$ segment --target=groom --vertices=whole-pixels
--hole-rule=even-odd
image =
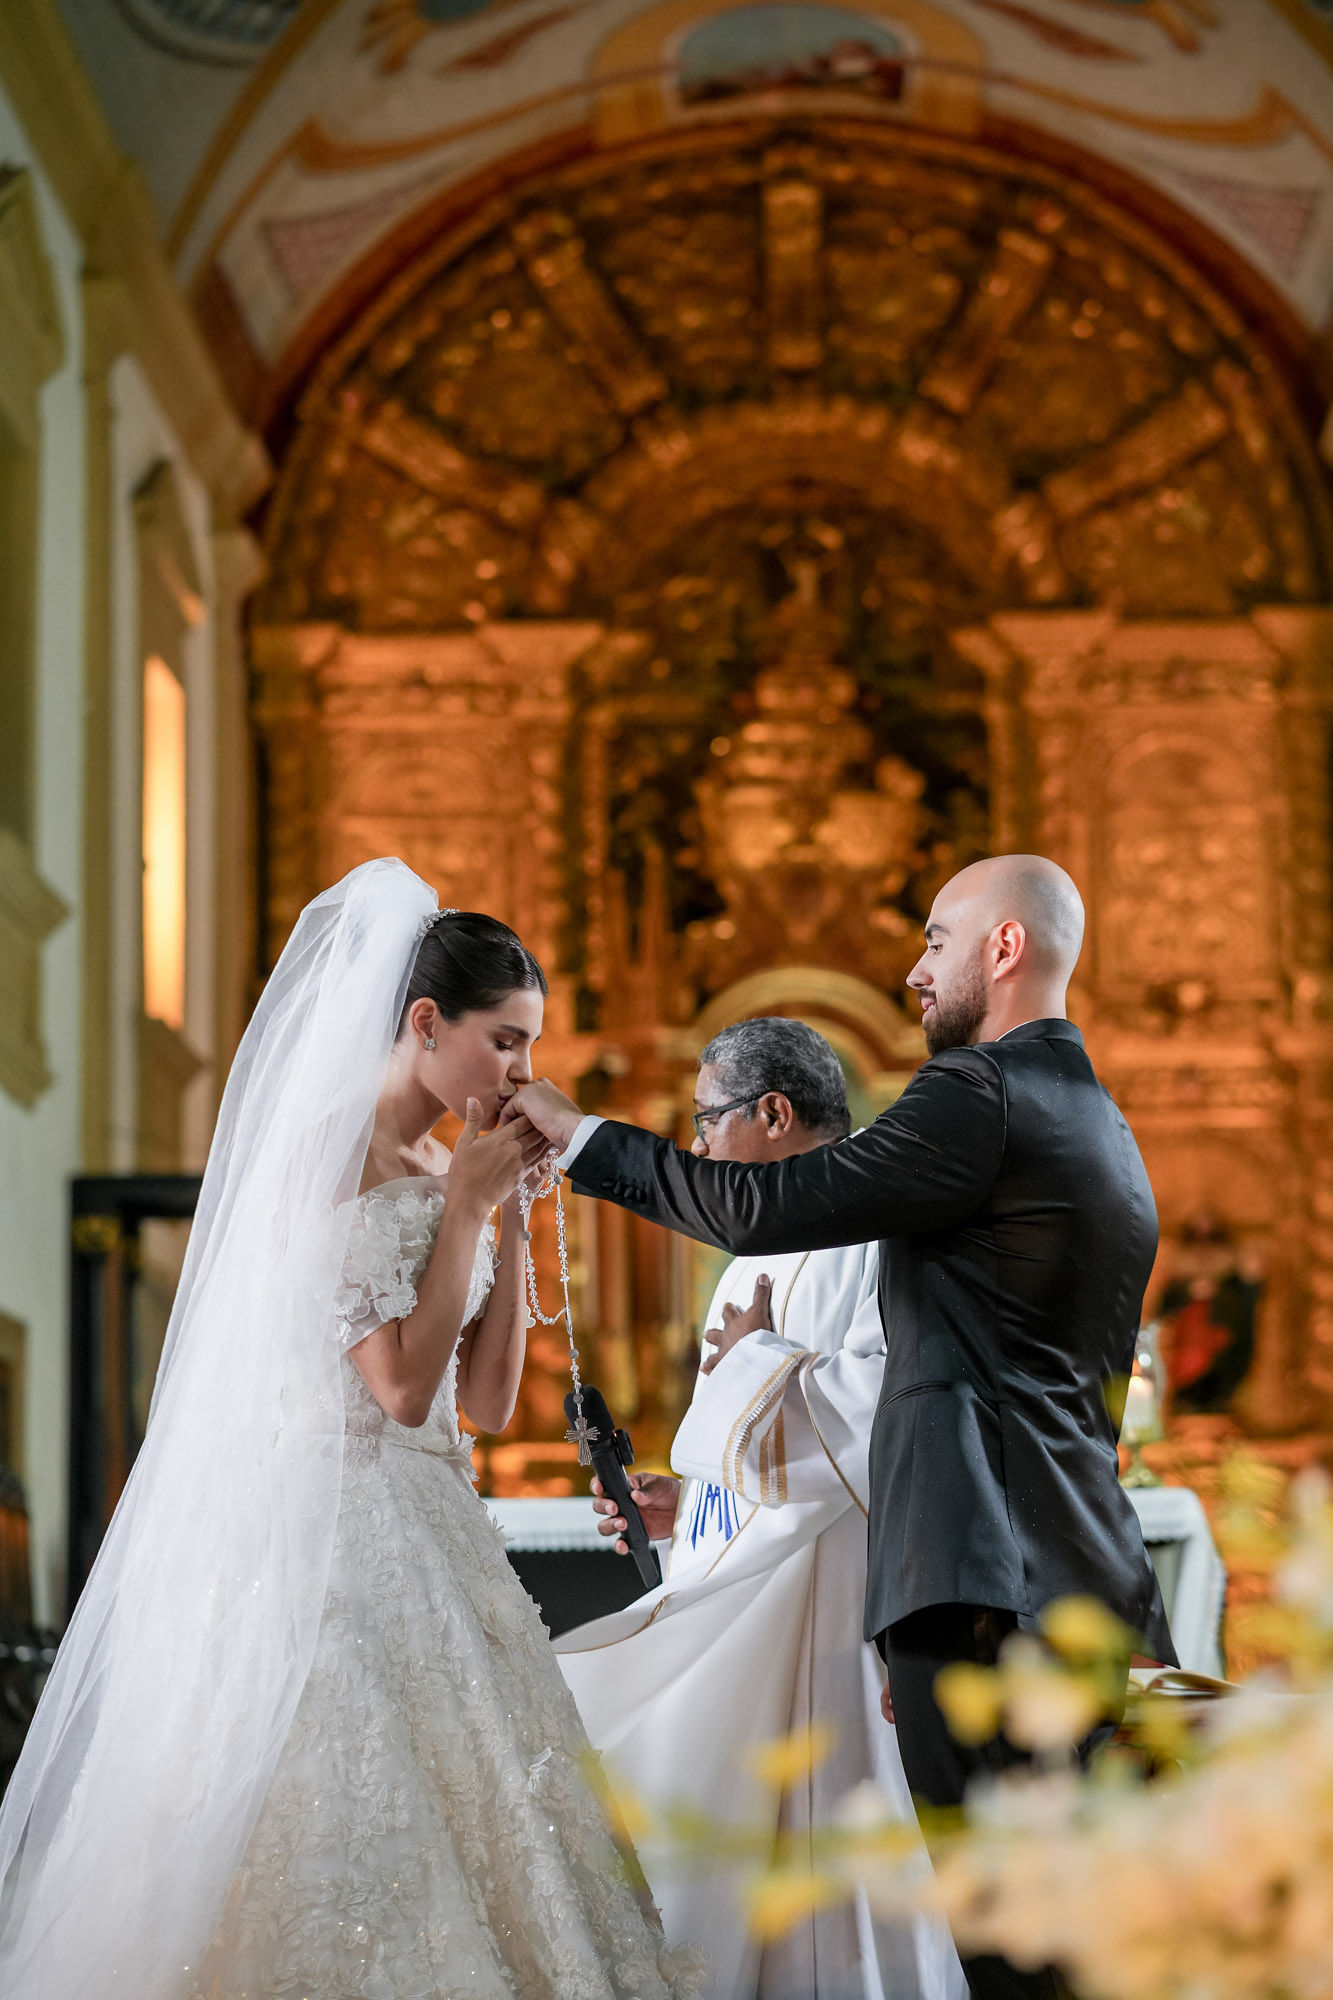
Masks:
[[[1131,1132],[1098,1081],[1066,1012],[1066,989],[1082,942],[1083,906],[1068,874],[1041,856],[1006,855],[972,865],[940,890],[926,924],[924,953],[907,980],[920,997],[929,1057],[896,1104],[855,1139],[763,1167],[696,1160],[647,1131],[586,1117],[548,1082],[525,1086],[511,1102],[560,1147],[573,1186],[735,1254],[760,1256],[881,1239],[880,1305],[888,1353],[871,1443],[869,1547],[865,1632],[884,1653],[904,1766],[913,1792],[935,1806],[957,1805],[972,1777],[1014,1758],[1002,1741],[972,1751],[954,1742],[933,1697],[936,1674],[954,1660],[990,1664],[1010,1630],[1035,1626],[1046,1604],[1070,1592],[1102,1598],[1157,1660],[1175,1657],[1157,1585],[1130,1502],[1118,1483],[1115,1432],[1105,1397],[1110,1378],[1127,1375],[1158,1232],[1151,1189]],[[971,1988],[983,2000],[1041,2000],[1060,1991],[1057,1976],[986,1957],[964,1962]]]

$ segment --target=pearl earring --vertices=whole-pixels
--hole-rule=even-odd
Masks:
[[[436,1038],[432,1035],[428,1035],[424,1041],[424,1046],[427,1052],[433,1052],[436,1047]]]

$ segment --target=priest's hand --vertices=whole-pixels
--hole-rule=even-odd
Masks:
[[[522,1086],[505,1104],[499,1122],[502,1128],[521,1114],[561,1153],[566,1149],[584,1115],[577,1105],[547,1079],[540,1079]]]
[[[681,1481],[668,1475],[630,1472],[627,1477],[650,1540],[666,1540],[672,1532],[681,1490]],[[596,1511],[606,1517],[598,1523],[599,1534],[623,1537],[627,1525],[623,1516],[618,1514],[615,1502],[606,1496],[599,1480],[594,1478],[590,1486]],[[615,1541],[615,1552],[622,1555],[630,1553],[628,1543],[622,1538]]]
[[[701,1372],[707,1376],[741,1339],[758,1330],[772,1330],[771,1303],[771,1278],[766,1274],[758,1277],[751,1306],[742,1311],[730,1302],[723,1305],[723,1327],[707,1330],[703,1338],[714,1351],[703,1360]]]

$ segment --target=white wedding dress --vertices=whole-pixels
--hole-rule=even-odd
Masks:
[[[459,1437],[454,1358],[422,1428],[409,1430],[386,1418],[349,1359],[343,1358],[346,1428],[341,1499],[328,1589],[313,1666],[237,1880],[195,1989],[195,2000],[558,2000],[660,2000],[697,1990],[694,1954],[668,1954],[642,1882],[614,1843],[587,1774],[589,1745],[537,1611],[508,1563],[502,1539],[473,1488],[469,1439]],[[445,1202],[437,1181],[394,1182],[358,1197],[336,1310],[345,1345],[412,1309]],[[480,1312],[493,1279],[492,1235],[480,1242],[464,1317]]]

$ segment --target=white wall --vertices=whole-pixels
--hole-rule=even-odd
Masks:
[[[140,642],[139,568],[133,495],[154,467],[168,460],[175,477],[207,610],[205,620],[185,638],[187,725],[187,919],[185,1040],[204,1058],[213,1054],[215,824],[214,691],[214,596],[209,503],[136,360],[126,354],[115,363],[110,378],[113,424],[111,446],[112,695],[111,1014],[112,1049],[111,1156],[115,1171],[129,1171],[135,1164],[138,1093],[138,1026],[142,985],[142,662]],[[211,1134],[213,1103],[212,1075],[205,1069],[190,1087],[184,1109],[184,1165],[201,1168]]]
[[[84,671],[86,652],[86,407],[81,346],[81,245],[67,224],[9,103],[0,90],[0,166],[29,167],[63,318],[66,359],[42,392],[41,507],[35,629],[37,760],[35,859],[38,872],[73,911],[44,950],[44,1039],[55,1081],[29,1111],[0,1090],[0,1309],[27,1327],[24,1476],[31,1514],[35,1607],[39,1620],[60,1622],[64,1615],[67,1523],[69,1181],[81,1168]],[[209,613],[185,643],[188,720],[187,1039],[201,1056],[211,1056],[214,1027],[214,633],[209,502],[136,362],[125,356],[113,368],[110,506],[112,694],[111,965],[109,992],[92,998],[107,1010],[112,1042],[112,1168],[123,1172],[135,1166],[141,935],[141,680],[135,490],[162,459],[172,463]],[[186,1101],[186,1163],[201,1166],[212,1124],[212,1081],[206,1069]]]
[[[29,1111],[0,1090],[0,1308],[25,1323],[28,1336],[24,1474],[31,1512],[34,1584],[39,1619],[63,1616],[65,1575],[67,1404],[68,1179],[78,1166],[80,1141],[82,764],[83,742],[85,477],[80,295],[81,247],[65,220],[6,97],[0,92],[0,165],[31,169],[44,244],[60,301],[66,350],[63,365],[42,391],[42,457],[35,642],[37,765],[34,856],[39,873],[74,910],[44,949],[44,1038],[55,1081]]]

